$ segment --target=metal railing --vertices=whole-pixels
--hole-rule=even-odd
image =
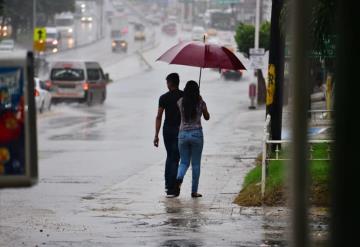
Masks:
[[[284,140],[271,140],[270,129],[271,118],[270,115],[267,115],[264,127],[264,135],[262,147],[262,166],[261,171],[262,169],[261,182],[261,194],[263,198],[265,194],[266,185],[267,169],[269,161],[288,161],[291,159],[288,157],[284,157],[281,153],[281,147],[289,146],[292,141],[288,139]],[[321,139],[321,140],[312,139],[308,140],[309,148],[309,155],[308,159],[312,161],[330,161],[331,155],[331,146],[334,141],[332,140]],[[314,157],[314,144],[327,144],[327,153],[326,157]],[[321,110],[317,112],[322,112]]]
[[[308,111],[308,115],[311,127],[312,126],[330,126],[335,116],[335,112],[332,110],[326,110],[320,109],[322,110],[310,110]],[[283,113],[284,119],[290,119],[292,114],[290,111],[284,111]]]

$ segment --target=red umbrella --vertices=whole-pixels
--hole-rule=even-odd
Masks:
[[[213,44],[207,44],[202,42],[196,41],[190,42],[181,42],[168,50],[161,56],[156,60],[167,62],[171,64],[188,65],[186,66],[200,67],[199,87],[200,86],[201,74],[202,68],[214,68],[236,70],[247,70],[244,66],[240,61],[234,54],[234,53],[225,47]]]

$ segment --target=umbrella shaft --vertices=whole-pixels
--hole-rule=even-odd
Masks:
[[[202,68],[200,68],[199,81],[199,88],[200,90],[201,77],[202,72]]]

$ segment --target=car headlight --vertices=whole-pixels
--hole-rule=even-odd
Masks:
[[[113,41],[112,43],[112,47],[115,47],[116,46],[116,42]]]
[[[82,17],[81,20],[82,21],[86,21],[86,17]]]
[[[56,40],[55,40],[51,43],[54,45],[58,45],[58,41]]]
[[[88,17],[87,19],[88,21],[92,21],[94,19],[92,17]]]
[[[71,28],[69,28],[68,31],[68,33],[73,33],[73,29]]]

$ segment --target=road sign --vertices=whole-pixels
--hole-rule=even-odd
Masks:
[[[38,42],[42,41],[45,42],[46,40],[46,28],[38,27],[34,29],[34,34],[33,38],[34,42]]]
[[[252,55],[259,55],[263,56],[265,53],[265,49],[263,48],[250,48],[249,50],[249,54]]]
[[[33,49],[34,47],[34,51],[40,52],[44,52],[46,48],[46,28],[38,27],[34,29],[34,37],[33,35],[34,44]]]
[[[265,68],[264,59],[265,49],[263,48],[251,48],[249,49],[250,59],[250,69],[261,69]]]

